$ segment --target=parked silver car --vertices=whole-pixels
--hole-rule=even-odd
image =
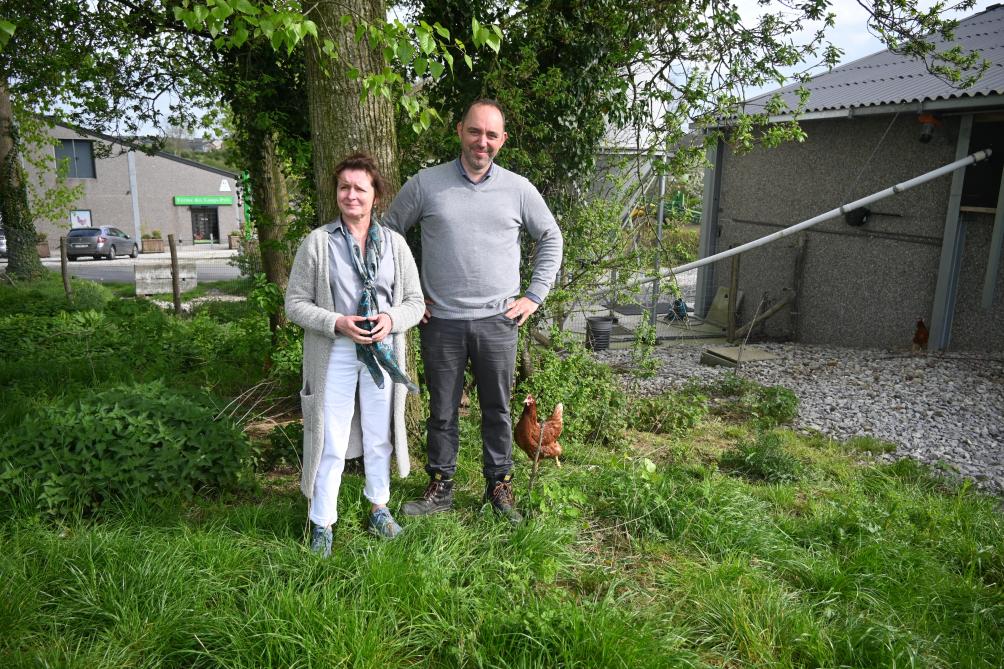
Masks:
[[[75,228],[69,231],[67,237],[67,255],[69,260],[76,260],[82,256],[91,256],[96,259],[103,257],[114,260],[118,255],[126,254],[135,259],[139,253],[139,245],[130,236],[117,228],[108,226],[101,227]]]
[[[0,226],[0,257],[7,257],[8,255],[7,241],[4,228]]]

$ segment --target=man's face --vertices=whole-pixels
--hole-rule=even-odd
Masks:
[[[487,105],[477,105],[471,108],[465,119],[458,123],[457,129],[462,149],[461,158],[466,171],[480,174],[487,170],[498,151],[507,139],[502,114],[494,107]]]

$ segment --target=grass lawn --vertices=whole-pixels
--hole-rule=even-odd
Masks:
[[[476,417],[464,417],[455,512],[423,519],[400,518],[406,532],[395,542],[382,542],[365,533],[361,476],[345,476],[332,558],[320,559],[305,547],[306,507],[294,472],[259,474],[254,490],[227,496],[108,504],[91,517],[46,515],[14,497],[0,502],[0,667],[625,667],[1004,667],[1004,525],[1000,500],[939,480],[915,463],[875,464],[862,440],[847,445],[782,429],[764,430],[733,410],[681,422],[668,434],[631,430],[613,447],[593,438],[566,442],[560,470],[547,460],[529,496],[527,458],[517,451],[517,497],[528,520],[512,527],[483,509]],[[187,341],[195,336],[210,349],[232,342],[230,325],[214,331],[207,316],[178,326],[126,310],[131,325],[155,328],[197,368],[172,381],[237,392],[232,375],[216,376]],[[420,494],[426,480],[417,459],[411,478],[393,481],[391,509]],[[13,326],[43,328],[25,315],[0,317],[0,354],[17,346]],[[11,390],[29,367],[0,366],[0,389]],[[33,394],[56,397],[59,389],[35,382]],[[47,330],[33,340],[38,348],[60,339]],[[0,428],[15,423],[19,412],[0,412]],[[87,321],[74,325],[111,331],[109,324]],[[268,337],[245,325],[249,337]]]
[[[714,462],[726,444],[748,437],[745,429],[710,419],[682,440],[636,434],[622,453],[583,444],[570,451],[560,471],[547,462],[529,503],[525,465],[517,486],[533,516],[521,526],[510,527],[480,509],[480,481],[467,443],[456,512],[426,519],[403,519],[407,532],[397,542],[380,542],[363,531],[362,477],[346,476],[333,558],[320,560],[304,547],[305,506],[292,476],[263,478],[260,491],[245,498],[180,506],[170,511],[128,507],[89,521],[50,522],[21,513],[0,525],[0,640],[2,666],[121,666],[588,667],[747,666],[778,667],[1001,666],[1004,655],[1004,539],[998,502],[963,489],[947,490],[914,465],[859,466],[836,444],[780,432],[785,448],[804,465],[801,481],[783,485],[757,484],[720,472]],[[392,507],[421,491],[421,474],[395,485]]]

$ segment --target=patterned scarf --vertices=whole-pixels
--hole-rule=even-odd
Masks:
[[[377,298],[376,283],[382,250],[382,241],[381,226],[375,221],[371,221],[369,228],[364,259],[360,247],[343,226],[350,249],[354,267],[363,284],[357,315],[368,317],[377,316]],[[399,367],[395,358],[393,349],[388,343],[389,339],[369,344],[356,344],[357,359],[367,367],[374,382],[380,389],[384,388],[384,379],[381,367],[385,370],[394,382],[404,384],[410,392],[419,393],[418,388]],[[371,330],[374,324],[369,321],[361,321],[356,324],[360,329]]]

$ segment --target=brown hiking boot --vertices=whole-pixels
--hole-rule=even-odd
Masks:
[[[402,507],[402,514],[410,516],[417,516],[428,515],[445,512],[451,510],[453,499],[453,487],[454,483],[452,479],[443,479],[441,474],[437,473],[430,481],[420,499],[405,503]]]
[[[516,509],[511,476],[508,472],[500,479],[491,479],[487,481],[485,496],[485,501],[489,502],[496,514],[505,518],[514,524],[522,522],[523,518]]]

